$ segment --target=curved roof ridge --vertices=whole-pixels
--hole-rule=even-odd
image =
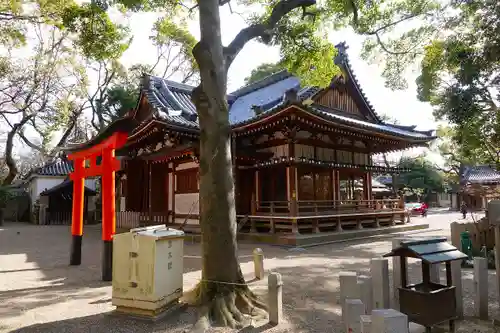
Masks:
[[[283,80],[289,77],[294,76],[285,69],[267,76],[262,79],[252,83],[244,86],[228,94],[229,95],[235,98],[239,98],[240,97],[248,94],[254,91],[258,90],[275,83]]]

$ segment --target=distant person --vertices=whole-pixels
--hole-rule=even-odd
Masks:
[[[422,217],[427,217],[428,205],[425,203],[421,203],[422,215]]]
[[[466,201],[462,201],[461,207],[460,210],[463,215],[463,219],[466,219],[467,211],[467,206],[465,202]]]

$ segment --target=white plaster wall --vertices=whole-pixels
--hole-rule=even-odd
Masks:
[[[41,176],[37,176],[32,179],[32,191],[31,195],[32,205],[35,203],[38,198],[39,200],[40,193],[47,189],[49,189],[63,182],[65,178],[64,176],[62,177],[53,177]]]
[[[193,214],[197,215],[199,212],[199,193],[186,193],[184,194],[176,194],[175,199],[175,214]]]
[[[96,188],[97,178],[88,178],[90,179],[85,179],[85,186],[90,189],[93,190],[97,189]]]
[[[66,178],[66,176],[37,176],[31,179],[30,186],[30,194],[33,205],[40,196],[40,193],[57,185],[63,182]],[[85,186],[92,190],[96,190],[96,179],[85,179]]]

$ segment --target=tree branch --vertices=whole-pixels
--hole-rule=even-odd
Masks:
[[[255,38],[260,37],[269,40],[270,33],[282,18],[294,10],[300,8],[306,9],[316,4],[316,0],[281,0],[276,4],[266,22],[254,24],[246,28],[242,29],[228,46],[224,48],[224,53],[226,72],[235,58],[238,54],[249,41]]]

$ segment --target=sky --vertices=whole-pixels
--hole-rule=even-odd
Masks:
[[[385,114],[398,121],[401,125],[417,125],[417,130],[425,130],[436,129],[438,125],[432,115],[432,109],[430,105],[417,100],[415,80],[417,76],[416,72],[405,73],[409,84],[408,88],[403,91],[393,91],[384,87],[384,80],[381,75],[383,67],[379,64],[369,64],[360,57],[363,39],[350,30],[330,32],[329,39],[333,44],[345,41],[349,47],[348,52],[351,65],[361,87],[378,114]],[[275,62],[279,60],[279,50],[254,41],[247,44],[234,61],[229,71],[228,78],[228,92],[233,91],[242,86],[245,78],[250,74],[251,70],[263,63]],[[151,34],[152,25],[159,15],[151,13],[141,13],[132,15],[129,21],[134,38],[131,47],[127,50],[122,59],[125,65],[144,62],[153,63],[156,58],[156,50],[147,37]],[[241,15],[231,13],[226,5],[221,11],[222,39],[226,46],[240,30],[246,26]],[[438,164],[444,163],[440,155],[421,148],[404,151],[404,155],[414,156],[425,152],[428,159]],[[189,31],[197,38],[199,37],[199,28],[197,20],[189,23]],[[399,158],[402,153],[392,154],[392,158]]]

